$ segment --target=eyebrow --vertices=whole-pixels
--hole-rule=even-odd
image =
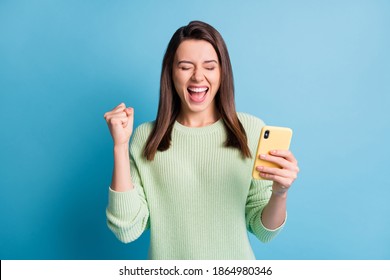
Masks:
[[[203,62],[203,64],[214,63],[218,64],[219,63],[215,60],[214,59],[210,60],[207,60]],[[178,65],[182,63],[190,64],[194,64],[193,62],[186,60],[182,60],[177,63]]]

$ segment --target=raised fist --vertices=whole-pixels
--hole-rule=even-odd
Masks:
[[[115,145],[128,145],[133,130],[134,116],[134,112],[133,108],[127,106],[123,103],[121,103],[111,111],[105,113],[104,116],[108,126]]]

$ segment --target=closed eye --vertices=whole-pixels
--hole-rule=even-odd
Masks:
[[[193,63],[189,61],[183,60],[184,61],[179,61],[177,65],[178,66],[180,70],[187,71],[193,68]]]
[[[215,60],[207,60],[209,61],[205,61],[204,64],[203,63],[205,69],[210,71],[215,70],[218,64],[219,63]]]

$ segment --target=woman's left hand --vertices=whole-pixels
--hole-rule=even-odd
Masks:
[[[264,166],[257,166],[257,170],[260,172],[260,176],[267,180],[271,180],[274,182],[272,187],[273,189],[273,193],[279,194],[283,194],[287,192],[290,187],[297,177],[299,170],[298,163],[291,151],[287,150],[274,150],[269,153],[270,154],[258,156],[263,160],[275,163],[281,167],[281,168],[268,167]]]

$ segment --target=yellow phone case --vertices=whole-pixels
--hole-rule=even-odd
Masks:
[[[285,127],[268,126],[264,126],[261,131],[257,149],[256,156],[253,168],[252,175],[254,179],[265,179],[260,176],[259,171],[256,170],[256,167],[259,166],[276,167],[281,168],[276,164],[262,160],[259,157],[260,154],[268,154],[272,150],[287,150],[289,149],[292,136],[292,129]]]

